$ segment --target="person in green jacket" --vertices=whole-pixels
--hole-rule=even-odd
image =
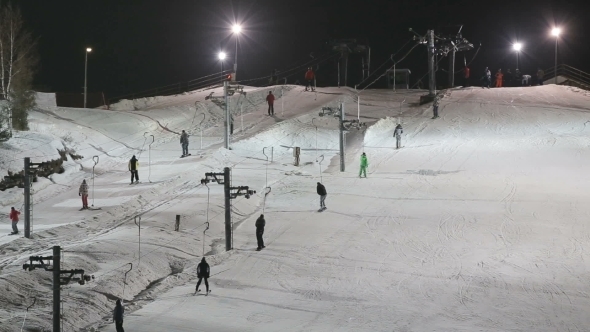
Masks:
[[[360,163],[360,165],[359,178],[363,176],[360,175],[364,174],[365,179],[366,177],[366,171],[368,164],[368,162],[366,154],[363,152],[361,156]]]

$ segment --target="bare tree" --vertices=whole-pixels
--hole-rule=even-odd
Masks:
[[[38,57],[36,51],[36,42],[32,37],[30,32],[26,30],[20,10],[16,8],[10,3],[4,4],[0,3],[0,99],[5,99],[8,103],[8,107],[1,108],[10,113],[8,116],[11,120],[11,127],[18,130],[28,130],[27,114],[35,105],[34,93],[32,89],[33,77],[35,68],[38,62]]]

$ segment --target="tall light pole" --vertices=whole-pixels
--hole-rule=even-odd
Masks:
[[[90,48],[86,48],[85,59],[85,69],[84,88],[84,108],[86,108],[87,104],[87,72],[88,54],[93,50]]]
[[[518,42],[514,44],[513,43],[513,48],[516,52],[516,69],[519,69],[519,54],[522,48],[522,44]]]
[[[554,27],[552,30],[552,35],[555,36],[555,69],[554,67],[555,75],[555,83],[557,86],[557,56],[558,40],[561,30],[559,27]]]
[[[221,64],[221,76],[222,80],[224,79],[224,75],[223,70],[224,60],[226,57],[226,53],[222,52],[221,51],[218,55],[218,59],[220,60]]]
[[[235,50],[234,69],[234,77],[233,75],[234,80],[236,80],[237,72],[237,63],[238,43],[238,39],[242,29],[240,25],[238,24],[234,24],[232,28],[232,32],[234,33],[235,37]]]

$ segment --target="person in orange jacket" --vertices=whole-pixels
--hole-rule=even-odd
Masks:
[[[305,80],[307,81],[307,85],[305,89],[305,91],[308,91],[310,89],[311,91],[315,91],[315,84],[313,84],[315,79],[315,75],[311,67],[310,66],[305,74]]]
[[[18,232],[17,224],[19,220],[19,218],[20,212],[18,211],[13,207],[11,207],[10,215],[9,216],[12,222],[12,227],[13,231],[10,235],[18,234],[19,230]]]
[[[502,87],[503,74],[501,70],[502,69],[498,69],[498,70],[495,76],[496,78],[496,87]]]
[[[266,100],[268,104],[268,114],[269,116],[274,115],[274,105],[275,97],[272,93],[272,91],[269,91],[268,96],[267,94]]]

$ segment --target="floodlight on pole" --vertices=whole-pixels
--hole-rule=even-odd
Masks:
[[[87,102],[87,71],[88,55],[92,50],[92,48],[88,47],[87,49],[86,47],[85,60],[85,69],[84,88],[84,102],[83,107],[86,108]]]
[[[557,84],[557,59],[558,39],[561,32],[561,29],[558,27],[554,27],[551,32],[552,35],[555,36],[555,64],[554,68],[555,80],[555,84]]]
[[[218,59],[220,60],[221,66],[221,75],[222,81],[224,78],[224,72],[223,74],[224,68],[223,69],[224,64],[224,60],[226,57],[226,53],[224,52],[220,52],[218,55]]]
[[[239,34],[241,33],[242,29],[242,27],[238,24],[234,24],[232,28],[232,32],[234,33],[235,37],[235,50],[234,69],[234,79],[236,78],[237,70],[237,62],[238,44]]]
[[[522,48],[522,43],[521,43],[518,42],[513,44],[513,48],[516,52],[517,61],[516,62],[516,69],[519,69],[519,54]]]

